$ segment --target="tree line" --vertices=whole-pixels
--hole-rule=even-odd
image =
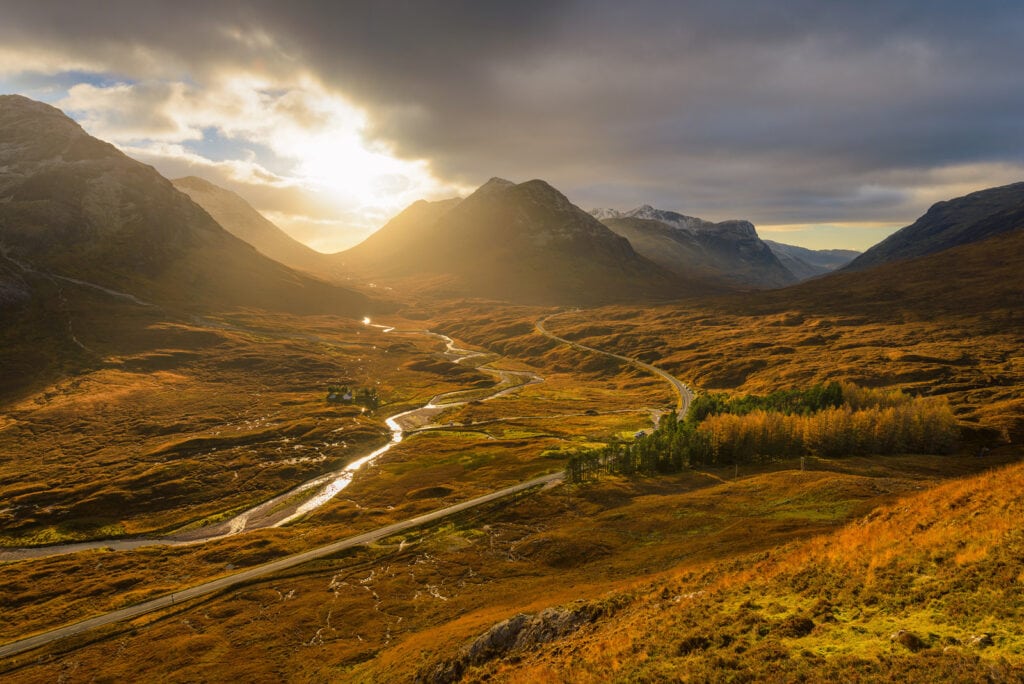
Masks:
[[[806,389],[786,389],[773,392],[765,396],[747,395],[732,397],[724,393],[707,393],[699,395],[692,400],[687,416],[689,421],[699,423],[709,416],[723,414],[745,415],[757,411],[768,411],[786,414],[809,414],[829,408],[837,408],[843,404],[843,386],[836,382],[826,384],[819,384]]]
[[[823,457],[908,453],[947,453],[954,448],[960,431],[946,399],[937,397],[914,398],[899,391],[861,388],[847,384],[830,383],[801,391],[776,392],[766,397],[716,398],[704,401],[700,406],[713,408],[697,418],[692,409],[683,422],[666,415],[654,431],[630,441],[615,440],[601,447],[571,450],[566,469],[567,479],[575,483],[593,479],[601,473],[625,475],[671,473],[689,467],[768,462],[779,458],[809,455]]]

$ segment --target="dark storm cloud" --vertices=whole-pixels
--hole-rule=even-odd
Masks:
[[[193,75],[220,68],[307,69],[369,109],[375,132],[407,156],[428,158],[441,176],[473,184],[495,174],[517,178],[546,177],[580,202],[623,203],[647,201],[696,213],[743,216],[770,222],[912,219],[921,186],[936,182],[935,169],[964,165],[1021,166],[1024,154],[1024,6],[1014,2],[761,2],[753,0],[698,3],[530,2],[204,3],[8,3],[0,33],[2,41],[104,56],[127,71],[163,68]]]

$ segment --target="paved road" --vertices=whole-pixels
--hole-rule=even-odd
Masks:
[[[444,518],[453,514],[535,487],[560,481],[565,473],[557,472],[530,480],[489,494],[313,549],[253,567],[232,575],[214,580],[128,607],[16,641],[0,645],[0,658],[7,657],[100,627],[135,618],[144,614],[165,609],[189,600],[217,592],[361,545],[376,541],[402,531]]]
[[[680,419],[684,418],[694,395],[691,389],[683,382],[665,371],[645,362],[639,360],[581,344],[555,335],[546,329],[545,325],[551,318],[568,312],[564,312],[549,315],[536,321],[535,326],[539,332],[549,338],[578,349],[581,349],[615,358],[629,363],[659,376],[670,383],[678,398],[677,403],[677,414]]]

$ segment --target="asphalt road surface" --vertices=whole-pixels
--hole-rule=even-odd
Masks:
[[[691,389],[679,379],[663,370],[646,362],[574,342],[551,333],[545,326],[546,322],[555,316],[562,315],[561,313],[556,313],[537,320],[535,327],[539,332],[549,338],[572,347],[612,357],[629,363],[661,377],[670,383],[678,397],[677,404],[677,414],[680,419],[684,419],[694,395]]]
[[[438,520],[456,513],[535,487],[560,481],[565,473],[556,472],[496,491],[473,499],[319,547],[256,566],[237,573],[108,613],[12,642],[0,646],[0,658],[7,657],[100,627],[135,618],[144,614],[165,609],[190,600],[224,590],[318,559],[361,545],[373,542],[405,530]]]

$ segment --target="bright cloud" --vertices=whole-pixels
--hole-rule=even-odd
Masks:
[[[350,246],[416,199],[450,197],[465,190],[435,178],[427,161],[400,159],[385,143],[370,139],[367,113],[307,75],[298,75],[290,82],[272,81],[256,73],[222,73],[203,84],[152,80],[108,85],[75,84],[56,105],[73,114],[90,133],[120,145],[126,152],[172,175],[184,170],[222,184],[226,178],[259,209],[273,213],[286,229],[291,228],[298,238],[328,252]],[[284,208],[265,201],[267,186],[297,188],[294,205]],[[234,159],[214,160],[211,154],[210,130],[233,145]],[[260,159],[265,150],[273,156],[274,171],[269,160]]]
[[[843,245],[863,238],[865,225],[906,225],[935,201],[1024,178],[1023,6],[1019,3],[834,3],[780,2],[674,3],[566,3],[525,0],[514,3],[416,2],[382,8],[381,3],[291,3],[232,0],[190,6],[187,13],[172,3],[79,0],[53,12],[52,3],[6,3],[0,27],[0,88],[70,107],[89,130],[141,155],[168,176],[183,168],[236,191],[318,245],[333,249],[354,242],[411,201],[457,195],[490,176],[546,179],[582,206],[627,207],[647,203],[714,220],[746,217],[760,227],[801,225]]]

